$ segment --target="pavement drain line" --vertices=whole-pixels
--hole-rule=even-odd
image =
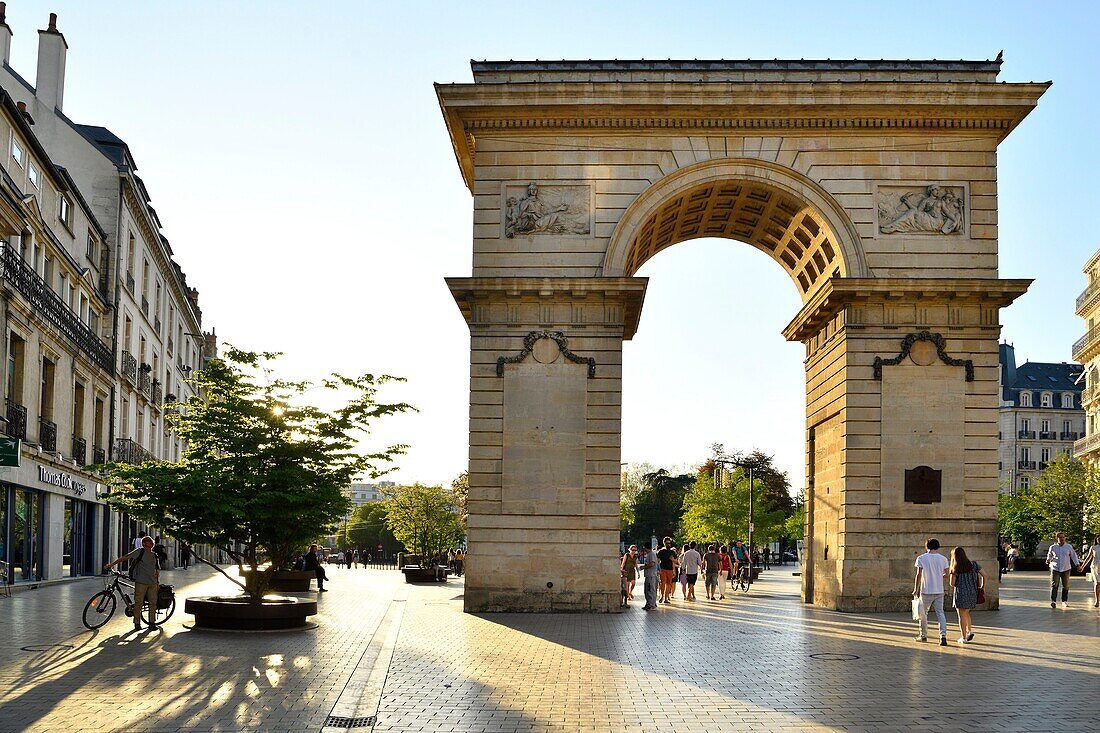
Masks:
[[[321,733],[336,733],[354,728],[372,728],[376,720],[378,709],[399,633],[407,599],[394,597],[351,676],[329,714]]]

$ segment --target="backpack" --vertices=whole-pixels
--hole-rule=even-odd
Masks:
[[[143,546],[139,552],[138,556],[130,564],[128,571],[128,576],[131,581],[134,581],[134,570],[137,565],[142,560],[145,550]],[[153,555],[156,563],[156,567],[158,571],[161,569],[160,564],[160,560],[154,551]]]

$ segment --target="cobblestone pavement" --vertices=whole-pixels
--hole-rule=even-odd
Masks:
[[[181,597],[227,591],[228,582],[203,569],[169,573],[181,599],[177,614],[161,631],[133,633],[121,614],[96,634],[82,629],[78,615],[100,581],[88,580],[0,598],[0,731],[113,730],[158,731],[321,731],[328,715],[377,715],[376,731],[938,731],[1081,731],[1097,729],[1095,694],[1100,685],[1100,612],[1086,605],[1085,580],[1074,578],[1073,607],[1067,611],[1048,608],[1043,574],[1007,575],[1000,612],[976,614],[976,640],[969,646],[914,643],[915,624],[901,615],[840,614],[804,606],[797,599],[797,579],[780,567],[753,586],[749,595],[730,594],[725,602],[677,602],[654,613],[642,612],[639,600],[624,614],[600,616],[493,614],[475,616],[461,613],[462,583],[408,587],[394,571],[332,570],[331,591],[320,598],[319,628],[310,632],[246,635],[189,631]]]

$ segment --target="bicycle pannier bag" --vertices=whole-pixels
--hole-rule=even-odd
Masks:
[[[158,585],[157,609],[166,609],[171,606],[171,605],[174,600],[174,588],[172,585],[164,584]]]

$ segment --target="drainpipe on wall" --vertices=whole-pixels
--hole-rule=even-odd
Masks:
[[[118,398],[118,381],[121,375],[118,369],[118,341],[120,310],[119,304],[121,281],[120,276],[120,238],[122,218],[122,208],[124,201],[124,182],[120,175],[119,185],[118,210],[116,217],[115,248],[114,260],[115,264],[114,279],[115,284],[113,308],[114,312],[112,331],[112,363],[115,367],[115,373],[111,383],[108,429],[108,443],[106,453],[108,461],[112,460],[115,449],[115,430],[116,402]],[[106,506],[104,511],[117,516],[117,522],[111,522],[117,526],[118,540],[117,546],[118,554],[122,554],[124,540],[121,516]],[[103,540],[105,545],[109,542],[109,536]]]

